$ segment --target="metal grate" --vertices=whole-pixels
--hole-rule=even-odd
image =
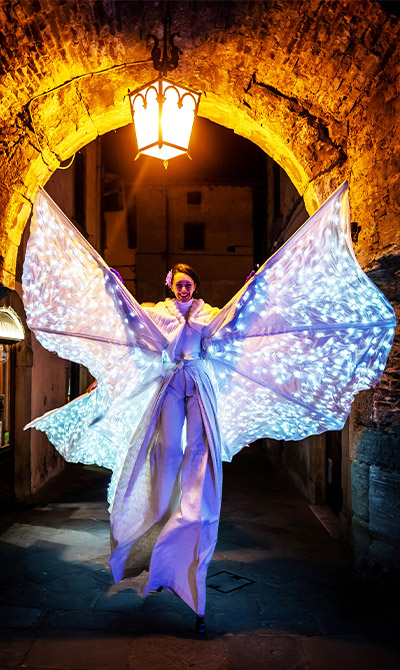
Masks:
[[[226,571],[221,571],[207,578],[207,586],[221,593],[226,594],[242,588],[251,584],[255,583],[255,581]]]

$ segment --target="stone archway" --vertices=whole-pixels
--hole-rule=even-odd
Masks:
[[[399,20],[386,14],[377,3],[351,0],[282,3],[278,0],[245,2],[175,2],[171,3],[173,27],[182,34],[179,44],[184,52],[178,72],[181,79],[206,91],[199,113],[232,129],[259,145],[283,167],[305,199],[310,214],[345,177],[350,180],[352,213],[360,229],[355,250],[364,269],[374,267],[382,256],[395,252],[399,245],[397,164],[396,135],[392,135],[398,123]],[[1,4],[0,13],[3,37],[1,117],[3,158],[0,164],[1,182],[0,196],[2,255],[1,282],[12,288],[17,247],[38,185],[45,183],[57,165],[98,135],[131,121],[126,92],[153,76],[145,35],[160,28],[160,3],[140,2],[117,2],[55,3],[45,0],[20,3],[13,0]]]
[[[237,132],[260,146],[285,169],[312,212],[346,177],[349,181],[356,254],[363,269],[370,270],[392,302],[398,303],[395,275],[399,262],[400,232],[399,221],[400,191],[398,153],[400,46],[400,22],[371,0],[304,1],[256,0],[185,2],[177,0],[170,2],[173,29],[180,32],[179,47],[184,51],[176,78],[205,91],[199,113]],[[1,48],[0,63],[1,84],[0,233],[0,283],[13,289],[18,246],[38,186],[44,185],[57,166],[98,135],[131,122],[126,93],[154,76],[145,37],[148,33],[160,32],[162,7],[156,2],[114,0],[54,3],[49,0],[6,1],[0,5]],[[385,378],[375,393],[363,394],[357,403],[358,450],[378,439],[386,454],[393,450],[393,430],[400,422],[393,407],[398,381],[395,372],[396,345]],[[365,478],[375,475],[375,466],[387,475],[388,463],[377,460],[367,446]],[[390,467],[400,471],[399,458],[390,461]],[[400,486],[393,478],[392,489]]]

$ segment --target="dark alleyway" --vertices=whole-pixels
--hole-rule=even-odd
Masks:
[[[180,600],[165,592],[142,599],[132,589],[140,578],[113,585],[108,568],[109,536],[106,500],[107,473],[95,468],[71,466],[66,484],[72,487],[55,500],[13,513],[3,519],[0,574],[1,606],[0,668],[67,670],[136,670],[147,667],[157,670],[188,668],[214,670],[336,670],[341,667],[347,670],[393,670],[399,668],[399,653],[396,647],[395,594],[381,586],[368,584],[352,572],[351,561],[341,545],[330,536],[310,510],[266,459],[255,451],[246,450],[226,466],[222,515],[218,545],[208,573],[207,639],[198,639],[192,632],[195,616]]]

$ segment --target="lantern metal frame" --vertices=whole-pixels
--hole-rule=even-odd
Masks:
[[[194,119],[196,118],[200,100],[201,92],[192,89],[164,77],[160,73],[160,76],[141,87],[129,93],[129,97],[133,122],[135,113],[134,105],[138,98],[142,98],[144,110],[147,108],[147,96],[151,90],[155,92],[157,97],[158,111],[158,139],[155,141],[143,147],[139,148],[134,160],[137,160],[142,153],[151,148],[157,146],[161,149],[164,145],[181,151],[184,154],[191,158],[188,148],[164,140],[163,136],[162,121],[163,104],[166,100],[166,92],[172,89],[177,93],[177,106],[180,110],[183,105],[183,101],[186,97],[190,97],[194,103]],[[136,142],[137,138],[135,123],[133,123],[135,130]],[[183,96],[180,90],[184,91]],[[168,164],[168,161],[163,162]]]

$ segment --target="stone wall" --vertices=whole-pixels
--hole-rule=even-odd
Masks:
[[[384,375],[373,392],[363,392],[356,397],[353,408],[354,426],[351,450],[351,465],[354,543],[358,565],[367,572],[390,574],[400,579],[400,430],[400,352],[398,346],[394,346]],[[400,284],[398,279],[400,267],[399,258],[393,255],[383,259],[379,267],[367,274],[385,293],[395,307],[398,323],[400,318]]]
[[[400,21],[371,0],[324,0],[205,2],[170,1],[173,30],[180,32],[179,47],[184,51],[176,78],[205,91],[200,107],[200,114],[232,129],[260,146],[284,168],[312,213],[346,177],[349,181],[355,250],[362,268],[379,273],[380,287],[389,295],[398,265],[400,236],[399,215],[400,202],[399,157]],[[0,4],[0,283],[13,289],[18,246],[38,185],[44,185],[56,167],[97,136],[131,122],[126,92],[154,77],[145,38],[148,33],[161,33],[161,3],[106,0],[102,2],[89,1],[11,0]],[[382,444],[398,444],[397,420],[394,410],[399,379],[395,363],[400,344],[397,338],[384,378],[374,393],[363,394],[356,407],[354,449],[371,454],[362,461],[355,452],[354,480],[364,481],[362,464],[366,465],[375,488],[377,472],[395,496],[396,482],[387,476],[391,469],[376,464],[374,451],[363,447],[374,433]],[[380,498],[378,494],[370,496],[369,518],[364,519],[371,548],[378,539],[372,507]],[[386,538],[390,529],[381,530]]]

